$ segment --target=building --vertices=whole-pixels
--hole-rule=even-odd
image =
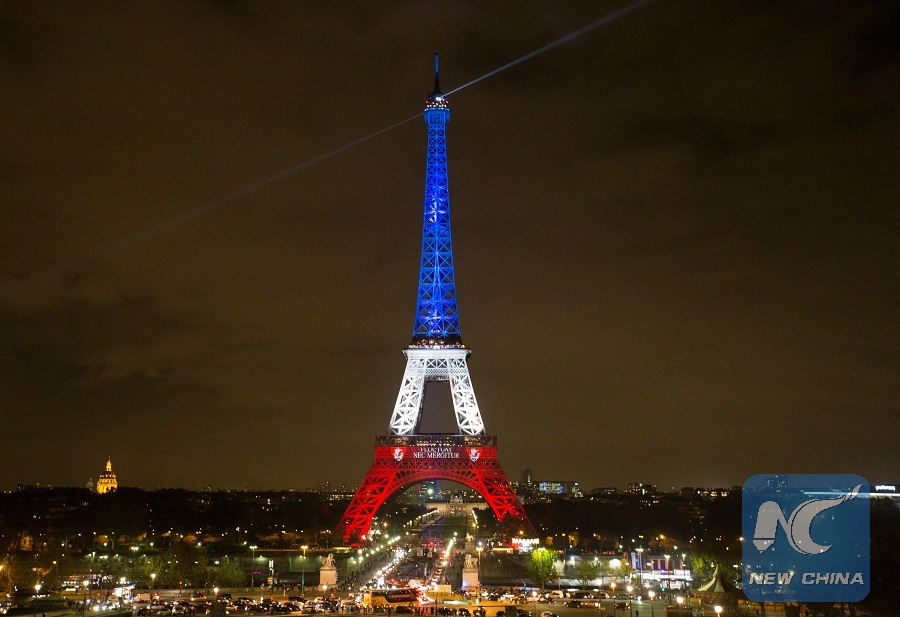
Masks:
[[[889,499],[900,509],[900,492],[897,491],[896,485],[881,484],[879,485],[874,485],[870,487],[870,498],[876,498]]]
[[[537,488],[539,492],[548,495],[554,495],[575,497],[579,498],[584,496],[578,483],[574,481],[556,480],[537,481]]]
[[[96,492],[99,494],[116,491],[118,487],[117,479],[115,474],[112,470],[111,463],[111,458],[108,458],[105,471],[101,473],[98,481],[96,485]]]

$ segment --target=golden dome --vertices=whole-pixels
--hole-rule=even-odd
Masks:
[[[101,473],[96,487],[97,493],[101,494],[117,490],[117,481],[115,473],[112,471],[111,460],[111,456],[107,462],[105,471]]]

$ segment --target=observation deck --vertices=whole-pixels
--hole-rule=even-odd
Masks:
[[[420,447],[497,447],[497,435],[465,435],[449,433],[447,434],[425,434],[403,435],[376,435],[375,446],[405,447],[415,446]]]

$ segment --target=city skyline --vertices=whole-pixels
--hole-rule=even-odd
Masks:
[[[431,83],[433,52],[441,52],[441,86],[451,91],[617,10],[628,3],[422,3],[398,4],[62,5],[46,3],[1,7],[9,42],[2,56],[5,117],[0,185],[6,198],[0,226],[0,388],[6,412],[0,491],[24,484],[82,486],[110,455],[122,486],[291,488],[360,481],[370,462],[373,436],[386,432],[414,319],[427,130],[420,117],[371,136],[419,113]],[[896,7],[881,5],[684,5],[658,0],[453,94],[447,134],[460,323],[487,432],[499,435],[501,463],[513,479],[528,466],[541,478],[574,479],[591,488],[643,481],[662,486],[736,486],[755,473],[857,472],[874,485],[900,476],[893,445],[897,424],[897,98]],[[453,430],[449,392],[428,392],[428,430]]]
[[[586,495],[594,491],[616,490],[622,492],[656,491],[661,493],[694,489],[701,491],[726,489],[728,492],[738,485],[722,486],[696,486],[662,487],[637,481],[618,486],[609,486],[581,487],[578,479],[542,478],[534,476],[532,468],[522,470],[521,478],[516,475],[509,476],[510,482],[517,487],[537,487],[547,484],[571,483],[578,487]],[[139,486],[123,482],[120,488],[147,491],[176,489],[216,492],[295,492],[354,493],[360,482],[333,482],[326,479],[319,484],[303,487],[226,487],[206,486],[194,489],[182,486]],[[90,476],[82,485],[56,485],[38,482],[32,484],[19,482],[15,490],[85,488],[94,492],[103,493],[117,490],[119,483],[111,459],[107,458],[105,468],[95,476]],[[450,480],[438,479],[419,482],[400,492],[416,489],[416,485],[439,484],[443,493],[461,492],[477,494],[472,488]],[[101,490],[101,484],[113,485]],[[546,493],[551,496],[556,493]]]
[[[574,484],[584,497],[595,493],[602,494],[611,491],[636,494],[649,493],[669,493],[693,490],[703,493],[724,491],[728,493],[740,488],[740,484],[726,485],[703,485],[659,486],[634,479],[624,484],[595,486],[582,486],[580,481],[576,478],[538,477],[533,474],[533,470],[529,468],[522,471],[521,479],[515,475],[509,476],[510,481],[517,490],[530,487],[547,496],[573,496],[572,492],[545,492],[541,485]],[[143,491],[168,490],[172,489],[205,492],[311,492],[352,494],[359,487],[359,482],[334,482],[327,479],[317,484],[304,487],[248,486],[238,487],[230,486],[226,487],[206,486],[195,488],[174,485],[164,486],[141,486],[125,483],[121,485],[123,489],[137,489]],[[96,492],[107,492],[111,489],[98,491],[98,481],[111,475],[112,481],[116,486],[110,490],[117,490],[118,486],[117,477],[108,459],[106,470],[99,473],[97,477],[91,476],[81,485],[55,485],[43,483],[17,483],[15,490],[83,488]],[[419,485],[426,485],[432,482],[440,485],[442,493],[460,492],[478,494],[471,488],[451,480],[427,480],[412,485],[397,494],[414,490]],[[870,484],[872,495],[883,496],[894,496],[898,483]]]

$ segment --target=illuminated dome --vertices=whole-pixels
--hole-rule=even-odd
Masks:
[[[101,473],[96,486],[97,493],[101,494],[117,490],[117,481],[115,473],[112,471],[111,458],[109,458],[107,462],[105,471]]]

